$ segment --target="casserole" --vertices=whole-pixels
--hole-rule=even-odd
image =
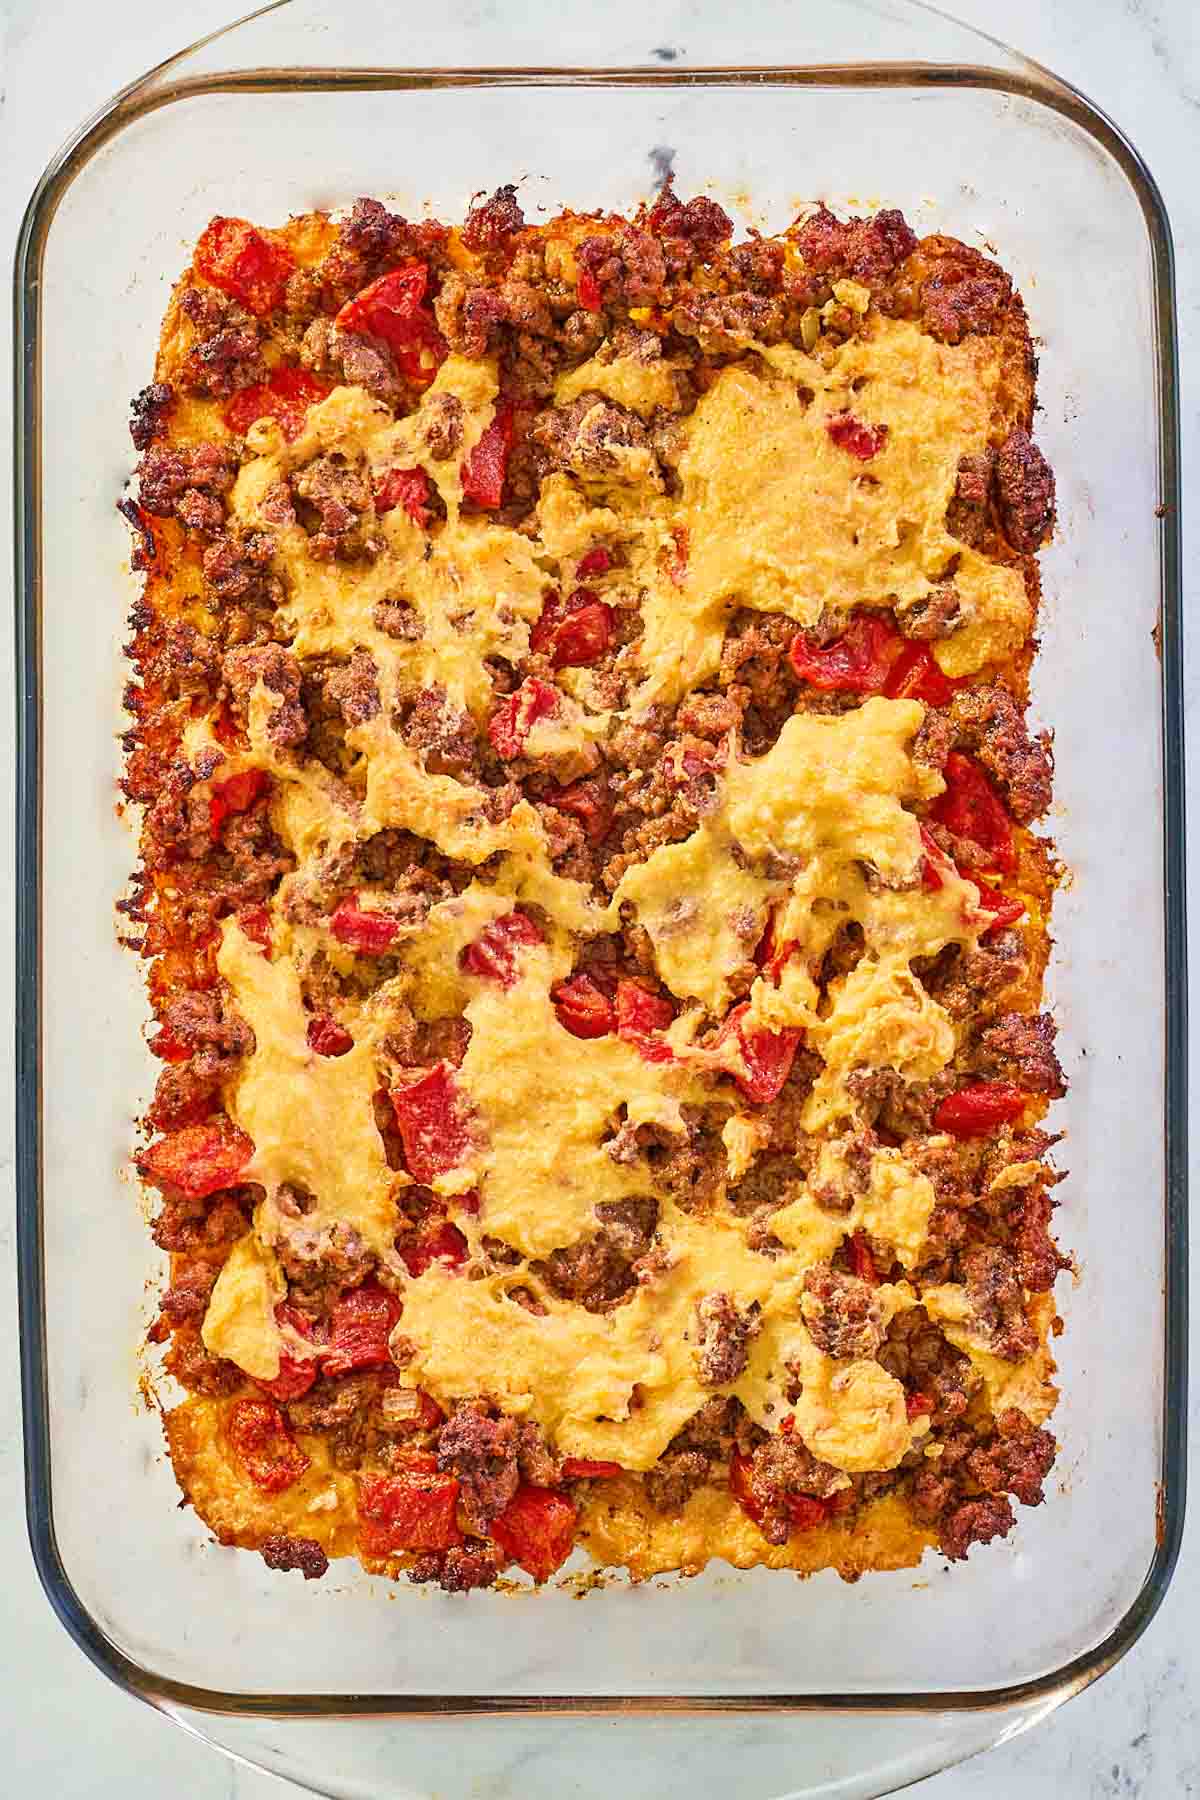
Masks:
[[[235,1714],[540,1711],[552,1695],[561,1708],[992,1708],[967,1736],[989,1742],[1003,1706],[1044,1710],[1114,1661],[1153,1612],[1173,1563],[1182,1514],[1183,1255],[1183,974],[1174,346],[1169,234],[1152,182],[1116,131],[1067,87],[916,12],[893,30],[859,7],[831,8],[800,46],[784,9],[756,8],[727,40],[718,22],[591,44],[581,19],[560,28],[565,73],[513,72],[524,46],[510,37],[463,39],[456,13],[415,41],[367,6],[335,29],[296,4],[256,20],[121,97],[50,170],[27,219],[18,268],[23,447],[18,503],[25,704],[22,721],[19,1054],[23,1316],[32,1529],[40,1566],[65,1621],[111,1674],[181,1715]],[[131,862],[130,839],[112,813],[116,755],[104,756],[121,675],[112,619],[127,582],[114,499],[127,472],[115,450],[182,247],[216,210],[271,217],[377,190],[411,211],[456,209],[499,144],[507,168],[545,169],[546,206],[585,193],[601,206],[645,193],[667,148],[687,189],[720,168],[724,199],[748,190],[778,226],[795,199],[896,203],[924,227],[992,235],[1046,343],[1039,436],[1060,476],[1060,534],[1043,559],[1047,602],[1035,694],[1054,684],[1060,814],[1050,824],[1073,877],[1055,912],[1059,952],[1050,974],[1073,1093],[1060,1112],[1070,1134],[1063,1235],[1080,1257],[1085,1286],[1067,1301],[1059,1430],[1070,1491],[1027,1521],[1021,1544],[914,1594],[910,1575],[843,1589],[828,1576],[767,1602],[757,1575],[709,1575],[654,1597],[614,1589],[589,1597],[586,1632],[564,1594],[496,1609],[466,1640],[454,1613],[421,1596],[419,1648],[391,1603],[353,1582],[321,1599],[338,1628],[297,1629],[298,1590],[228,1566],[172,1520],[154,1418],[130,1419],[145,1231],[118,1167],[129,1137],[128,1094],[149,1092],[150,1062],[128,1052],[142,997],[115,944],[106,902]],[[326,1749],[298,1737],[282,1766],[352,1792],[346,1733]],[[864,1728],[819,1732],[836,1771],[887,1758]],[[925,1772],[959,1740],[935,1730],[904,1771]],[[434,134],[443,149],[432,181],[420,151]]]

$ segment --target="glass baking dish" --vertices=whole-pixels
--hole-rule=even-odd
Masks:
[[[1175,325],[1169,226],[1151,177],[1117,129],[1070,87],[987,39],[904,0],[639,9],[490,8],[449,0],[432,17],[368,2],[331,16],[312,0],[288,0],[195,47],[118,96],[56,159],[31,200],[17,258],[19,759],[17,1032],[21,1310],[30,1531],[51,1604],[83,1650],[116,1681],[239,1754],[332,1794],[425,1793],[452,1778],[464,1789],[519,1759],[524,1794],[561,1793],[564,1770],[658,1799],[695,1789],[695,1752],[719,1729],[749,1792],[879,1794],[1031,1722],[1110,1667],[1154,1615],[1177,1555],[1184,1500],[1185,1183],[1183,834]],[[133,465],[125,429],[127,398],[147,380],[167,292],[210,214],[231,211],[268,222],[371,192],[405,212],[460,216],[472,193],[521,176],[525,209],[634,204],[671,166],[684,194],[708,190],[745,220],[781,227],[804,201],[903,207],[913,224],[992,245],[1022,286],[1041,349],[1039,438],[1059,474],[1060,531],[1043,559],[1046,598],[1034,707],[1057,730],[1057,800],[1051,826],[1070,876],[1057,904],[1050,990],[1072,1087],[1054,1122],[1067,1134],[1060,1233],[1083,1277],[1061,1300],[1060,1462],[1049,1505],[1023,1514],[1014,1537],[946,1573],[938,1562],[853,1585],[712,1567],[700,1578],[571,1594],[441,1596],[336,1570],[316,1588],[271,1576],[256,1558],[220,1551],[178,1499],[156,1416],[135,1399],[155,1259],[128,1170],[132,1115],[152,1084],[136,960],[117,949],[111,909],[133,857],[132,837],[115,810],[123,616],[136,595],[115,500]]]

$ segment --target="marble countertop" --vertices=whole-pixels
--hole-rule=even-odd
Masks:
[[[273,1778],[235,1766],[121,1694],[84,1661],[53,1618],[36,1581],[25,1541],[15,1329],[0,1333],[0,1556],[5,1572],[5,1602],[0,1630],[0,1729],[7,1792],[16,1797],[53,1793],[57,1800],[150,1800],[181,1791],[191,1800],[261,1800],[280,1790]],[[956,0],[962,19],[997,34],[1073,82],[1115,118],[1142,151],[1163,192],[1176,235],[1183,376],[1184,469],[1190,492],[1200,456],[1200,426],[1193,358],[1200,349],[1200,189],[1194,176],[1200,137],[1200,10],[1187,0],[1012,0],[1000,11],[986,0]],[[1143,1639],[1109,1676],[1026,1735],[921,1785],[929,1800],[1059,1799],[1063,1795],[1164,1800],[1200,1793],[1200,1524],[1194,1511],[1180,1566],[1161,1612]],[[124,0],[120,8],[68,0],[9,0],[0,11],[2,190],[0,223],[5,243],[12,243],[26,197],[48,159],[71,128],[124,84],[184,44],[236,17],[234,0]],[[709,1772],[697,1792],[744,1794],[735,1767],[723,1770],[716,1744],[698,1763]],[[0,1208],[0,1249],[6,1306],[11,1306],[12,1208]],[[0,1166],[11,1171],[11,1094],[0,1100]],[[0,732],[11,742],[12,681],[0,673]],[[11,1011],[11,969],[8,955],[0,959],[0,1013]],[[11,858],[11,794],[5,788],[0,843]],[[1200,659],[1193,650],[1187,681],[1189,703],[1195,698]],[[1191,705],[1192,765],[1200,751],[1200,724]],[[1193,1443],[1200,1441],[1200,1404],[1193,1403]],[[11,882],[4,883],[2,904],[11,918]],[[12,1069],[6,1060],[1,1079],[11,1090]]]

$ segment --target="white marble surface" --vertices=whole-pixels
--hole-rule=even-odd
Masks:
[[[235,1767],[112,1689],[79,1655],[54,1620],[36,1584],[24,1535],[15,1334],[12,1328],[0,1332],[0,1557],[4,1572],[0,1627],[0,1737],[4,1791],[16,1800],[48,1793],[67,1800],[121,1795],[121,1800],[150,1800],[181,1792],[193,1800],[256,1800],[280,1789],[269,1777]],[[1189,495],[1200,456],[1195,357],[1200,348],[1200,190],[1195,177],[1200,141],[1200,11],[1191,0],[1011,0],[1000,10],[986,0],[957,0],[958,15],[1032,55],[1082,88],[1123,126],[1146,158],[1164,193],[1176,237],[1184,376],[1184,461]],[[1194,1522],[1172,1590],[1148,1634],[1115,1671],[1034,1732],[921,1786],[929,1800],[1005,1800],[1016,1791],[1031,1800],[1084,1796],[1161,1800],[1200,1793],[1200,1526]],[[125,0],[119,5],[70,0],[5,0],[0,107],[0,234],[11,243],[27,193],[65,134],[120,86],[183,44],[236,16],[233,0]],[[737,1769],[702,1753],[695,1763],[708,1771],[699,1792],[744,1794]],[[12,1208],[0,1209],[0,1258],[4,1266],[4,1306],[11,1307]],[[11,679],[0,671],[0,737],[11,740]],[[0,1169],[11,1170],[10,1097],[4,1093]],[[0,961],[0,1014],[9,1012],[11,973],[7,952]],[[0,843],[11,856],[11,796],[5,786]],[[1200,664],[1193,653],[1187,691],[1194,697]],[[1200,1406],[1193,1405],[1193,1439],[1200,1439]],[[1200,743],[1193,707],[1192,746]]]

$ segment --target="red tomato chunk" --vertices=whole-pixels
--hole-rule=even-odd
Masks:
[[[408,1170],[416,1181],[426,1184],[463,1162],[470,1147],[470,1136],[451,1065],[443,1060],[413,1084],[391,1089],[391,1099],[403,1145]]]
[[[240,390],[233,395],[224,411],[224,422],[230,431],[242,436],[257,419],[270,418],[278,422],[287,441],[293,441],[304,428],[308,409],[323,400],[332,390],[329,383],[301,369],[285,365],[272,371],[267,381]]]
[[[278,1406],[272,1400],[244,1398],[234,1403],[228,1418],[228,1440],[235,1456],[255,1485],[268,1494],[276,1494],[293,1485],[308,1468],[311,1461],[296,1443]]]
[[[939,707],[948,704],[956,689],[963,684],[944,675],[928,647],[921,645],[910,645],[902,650],[891,665],[882,690],[885,696],[892,699],[911,698]]]
[[[326,1015],[319,1015],[310,1020],[307,1030],[307,1042],[315,1054],[328,1058],[340,1057],[353,1048],[353,1037],[340,1022]]]
[[[437,1473],[433,1457],[414,1457],[406,1472],[394,1475],[372,1474],[358,1477],[359,1545],[368,1555],[383,1556],[406,1551],[439,1552],[463,1542],[456,1518],[458,1480]]]
[[[459,1268],[467,1261],[468,1243],[460,1230],[450,1222],[444,1221],[431,1229],[413,1243],[399,1249],[409,1275],[416,1279],[437,1261],[452,1269]]]
[[[575,1507],[562,1494],[550,1489],[522,1483],[506,1510],[494,1520],[491,1528],[492,1536],[510,1560],[517,1563],[539,1583],[543,1583],[565,1562],[573,1547],[577,1516]]]
[[[526,913],[518,909],[491,922],[476,941],[461,952],[460,965],[474,975],[497,981],[504,988],[512,987],[517,979],[517,964],[520,950],[544,943],[545,939],[540,929]]]
[[[498,754],[509,761],[522,755],[530,731],[535,723],[554,714],[559,707],[559,694],[556,688],[534,677],[527,677],[516,691],[503,700],[493,714],[488,727],[489,737]]]
[[[319,1365],[317,1358],[294,1357],[287,1348],[281,1345],[279,1371],[275,1378],[257,1383],[275,1401],[284,1402],[300,1397],[310,1389],[316,1380]],[[312,1326],[307,1317],[296,1308],[285,1302],[279,1302],[275,1308],[275,1318],[279,1324],[289,1326],[307,1340],[312,1337]]]
[[[500,507],[513,435],[513,415],[511,406],[502,404],[463,463],[460,472],[464,496],[483,508],[494,509]]]
[[[331,1308],[328,1330],[328,1346],[322,1356],[322,1367],[328,1375],[342,1375],[358,1369],[391,1365],[388,1340],[401,1314],[401,1305],[396,1296],[372,1279],[348,1291]]]
[[[982,866],[1002,873],[1012,871],[1016,861],[1010,817],[987,776],[977,762],[959,752],[952,752],[947,758],[944,770],[946,789],[933,803],[930,809],[931,817],[955,835],[966,839],[978,846],[988,859]]]
[[[603,841],[611,827],[613,816],[612,804],[601,781],[585,777],[567,786],[547,791],[544,798],[552,806],[580,820],[590,843],[597,844]]]
[[[267,787],[269,779],[265,771],[255,768],[242,771],[223,781],[213,783],[210,790],[209,816],[210,830],[215,838],[227,817],[247,811]]]
[[[389,470],[376,484],[374,498],[375,510],[378,515],[383,515],[399,507],[417,524],[423,528],[429,525],[431,516],[428,504],[431,490],[428,477],[423,469],[415,467],[405,469],[397,468]]]
[[[982,1136],[999,1126],[1016,1120],[1023,1113],[1028,1098],[1023,1090],[1011,1084],[997,1081],[969,1085],[948,1096],[937,1109],[933,1119],[934,1129],[960,1137]]]
[[[649,993],[634,981],[618,981],[616,999],[617,1035],[633,1045],[645,1061],[657,1062],[674,1061],[674,1051],[657,1037],[673,1023],[673,1009],[669,1001]]]
[[[548,655],[554,668],[585,666],[596,662],[610,647],[614,635],[615,613],[608,604],[599,600],[592,590],[582,587],[575,590],[564,604],[556,594],[548,600],[530,635],[530,650]]]
[[[367,910],[360,905],[358,895],[353,894],[339,904],[330,918],[330,933],[341,943],[361,954],[372,956],[382,955],[389,949],[398,932],[398,923],[386,914]]]
[[[873,1286],[879,1284],[880,1279],[870,1247],[865,1234],[861,1231],[853,1234],[849,1241],[849,1256],[852,1273],[858,1278]]]
[[[271,949],[270,916],[265,906],[258,905],[246,908],[237,914],[237,922],[244,935],[256,943],[265,951],[269,953]]]
[[[194,258],[194,268],[201,278],[229,295],[256,316],[264,316],[282,304],[287,281],[295,265],[290,252],[280,244],[268,239],[246,221],[238,218],[217,216],[209,223],[198,242]]]
[[[749,1003],[744,1003],[729,1014],[717,1043],[725,1039],[731,1029],[736,1035],[744,1067],[742,1072],[734,1071],[734,1078],[747,1099],[759,1105],[774,1100],[786,1084],[802,1034],[799,1029],[789,1028],[776,1032],[746,1025]]]
[[[599,1038],[611,1032],[616,1026],[616,1011],[612,1000],[590,975],[580,972],[560,983],[551,993],[559,1023],[575,1037],[583,1039]]]
[[[254,1154],[253,1141],[224,1115],[218,1119],[188,1126],[163,1138],[150,1146],[138,1159],[138,1167],[143,1176],[156,1186],[176,1189],[189,1198],[200,1199],[233,1184]]]
[[[827,644],[821,644],[809,634],[800,633],[789,649],[789,661],[798,677],[821,690],[874,694],[882,693],[900,640],[893,625],[876,615],[862,614],[852,617],[844,634]]]
[[[833,443],[857,459],[865,461],[873,458],[883,446],[888,434],[888,427],[884,425],[871,425],[858,419],[850,411],[843,411],[826,418],[826,430]]]
[[[338,330],[380,338],[390,350],[402,375],[416,386],[428,386],[449,351],[427,306],[422,304],[428,281],[427,266],[415,261],[380,277],[347,302],[335,317]]]
[[[617,1476],[624,1472],[622,1465],[614,1461],[568,1458],[562,1463],[561,1472],[564,1479],[605,1479]]]

